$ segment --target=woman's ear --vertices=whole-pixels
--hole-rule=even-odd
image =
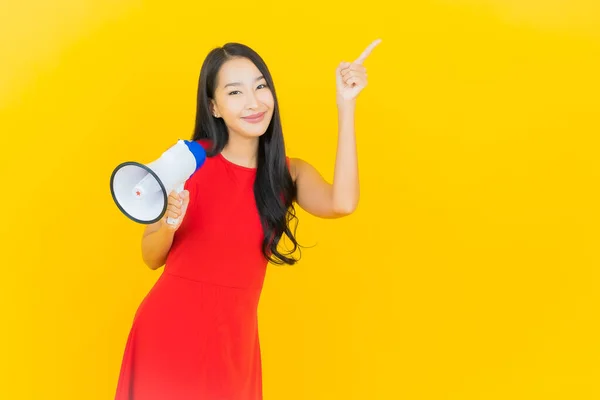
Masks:
[[[216,104],[215,103],[213,99],[210,99],[209,108],[212,115],[216,118],[220,118],[220,116],[217,110]]]

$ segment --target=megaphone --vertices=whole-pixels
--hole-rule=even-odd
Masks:
[[[201,167],[206,159],[206,153],[203,147],[198,142],[179,139],[177,143],[164,152],[158,159],[148,164],[143,164],[131,161],[121,163],[113,170],[110,180],[110,186],[112,197],[120,211],[133,221],[143,224],[151,224],[160,220],[166,212],[169,194],[174,190],[179,193],[183,191],[185,182]],[[168,218],[167,223],[176,224],[178,219]]]

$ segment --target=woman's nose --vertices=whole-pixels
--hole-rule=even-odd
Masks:
[[[256,96],[255,97],[254,93],[250,93],[246,98],[246,106],[249,108],[255,108],[258,106],[258,102]]]

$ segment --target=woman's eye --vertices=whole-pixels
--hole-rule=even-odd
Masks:
[[[232,95],[233,95],[241,93],[239,90],[234,90],[236,91],[232,91],[227,94]],[[258,85],[257,89],[267,88],[267,85],[265,84],[262,84]]]

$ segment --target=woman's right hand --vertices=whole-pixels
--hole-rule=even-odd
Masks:
[[[177,191],[173,191],[168,195],[167,209],[161,221],[162,225],[168,229],[168,230],[175,231],[180,227],[186,212],[189,201],[189,191],[184,190],[180,193],[175,192]],[[167,221],[168,218],[178,219],[177,223],[173,224],[169,224]]]

